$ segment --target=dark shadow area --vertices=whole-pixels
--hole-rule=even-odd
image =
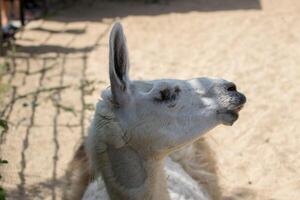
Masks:
[[[73,39],[66,45],[62,46],[61,45],[41,44],[37,46],[38,45],[25,45],[27,46],[16,45],[16,49],[20,54],[20,52],[25,53],[29,55],[38,55],[50,53],[62,54],[63,55],[74,53],[80,53],[87,54],[100,45],[102,45],[98,42],[108,33],[113,22],[107,23],[107,28],[99,35],[95,38],[95,43],[91,45],[78,48],[71,47],[72,42],[80,35],[78,34],[74,34],[72,35]],[[48,37],[46,41],[47,41],[56,33],[64,33],[64,31],[55,31],[55,33],[54,34],[50,32],[50,36]],[[86,31],[86,26],[82,31],[83,35]],[[71,30],[69,29],[68,29],[66,30]]]
[[[81,48],[63,47],[64,46],[54,45],[50,45],[42,44],[44,45],[34,46],[17,46],[17,51],[19,52],[23,52],[25,53],[39,55],[37,54],[55,53],[67,54],[72,53],[89,52],[93,50],[94,48],[94,46],[89,46]]]
[[[72,34],[84,34],[86,32],[85,29],[67,29],[63,32],[55,30],[43,28],[44,27],[38,27],[36,28],[30,29],[36,31],[47,32],[53,34],[65,33]]]
[[[260,0],[167,0],[162,0],[157,3],[149,4],[142,0],[109,1],[96,1],[91,5],[90,3],[82,1],[77,3],[67,15],[62,11],[59,16],[55,16],[48,19],[49,20],[65,22],[86,21],[99,21],[104,18],[110,18],[131,16],[138,15],[154,16],[164,14],[176,13],[201,12],[229,11],[236,10],[261,10],[262,8]]]

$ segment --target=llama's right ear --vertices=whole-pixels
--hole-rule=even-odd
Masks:
[[[110,35],[109,48],[109,68],[110,80],[112,95],[113,100],[116,105],[123,106],[127,104],[130,100],[130,82],[128,74],[129,68],[129,62],[127,49],[125,35],[124,35],[122,26],[120,23],[116,23],[113,27]]]

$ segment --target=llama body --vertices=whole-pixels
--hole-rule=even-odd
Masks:
[[[175,162],[170,158],[167,158],[165,164],[165,169],[167,177],[168,187],[168,191],[170,195],[171,199],[178,200],[207,200],[211,199],[205,188],[199,185],[199,183],[194,180],[182,167],[179,163]],[[105,184],[101,177],[98,177],[97,180],[90,183],[83,196],[82,200],[110,200],[108,194],[106,190]]]
[[[171,153],[190,145],[202,135],[220,124],[231,125],[238,119],[238,112],[246,101],[245,96],[236,91],[236,86],[232,83],[222,79],[204,77],[187,80],[180,80],[166,79],[151,81],[130,81],[129,76],[129,61],[124,33],[121,25],[117,23],[113,27],[110,38],[109,71],[111,87],[102,92],[102,100],[98,102],[93,121],[90,127],[88,136],[84,145],[84,159],[86,163],[81,165],[85,169],[89,169],[88,176],[96,179],[90,183],[85,175],[82,176],[86,183],[77,191],[83,191],[77,197],[87,200],[107,198],[114,200],[155,200],[188,199],[207,200],[211,198],[206,189],[192,178],[184,169],[185,163],[178,164],[168,157]],[[181,161],[185,159],[177,155],[174,160]]]

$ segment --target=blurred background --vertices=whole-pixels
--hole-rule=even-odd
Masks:
[[[61,199],[63,179],[67,165],[71,159],[76,148],[85,135],[96,103],[100,97],[100,91],[109,85],[108,72],[108,36],[113,23],[118,20],[123,24],[128,43],[131,65],[131,79],[158,79],[165,78],[188,79],[193,77],[208,76],[221,77],[235,82],[239,90],[246,94],[248,100],[246,106],[240,114],[240,118],[233,127],[219,127],[204,136],[215,153],[218,167],[218,176],[223,192],[224,200],[232,197],[236,199],[279,200],[300,200],[300,131],[300,2],[296,0],[128,0],[121,1],[95,0],[47,0],[41,1],[1,0],[1,49],[0,68],[1,72],[0,101],[1,134],[0,139],[0,158],[9,162],[0,165],[0,185],[5,189],[8,199]]]

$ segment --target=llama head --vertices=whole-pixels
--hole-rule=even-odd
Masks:
[[[133,145],[139,146],[153,152],[167,152],[182,146],[199,138],[200,135],[220,124],[231,125],[238,119],[238,113],[246,101],[245,96],[237,91],[234,83],[221,79],[204,77],[187,80],[176,80],[168,79],[149,81],[131,81],[128,74],[129,68],[129,63],[125,37],[121,26],[118,22],[113,28],[110,37],[109,68],[111,87],[111,97],[113,105],[113,111],[129,142]]]

